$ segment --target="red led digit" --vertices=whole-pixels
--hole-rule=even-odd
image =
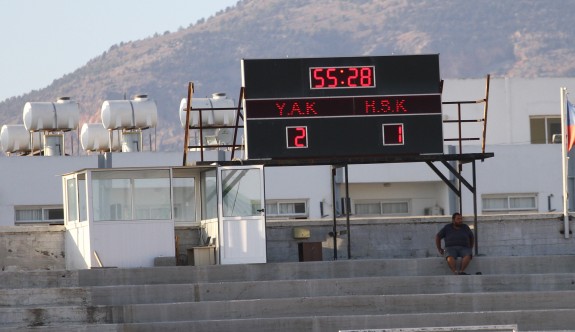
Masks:
[[[333,83],[328,83],[327,87],[337,87],[338,83],[336,76],[334,76],[335,68],[328,68],[326,71],[326,76],[329,82],[330,81]]]
[[[348,76],[347,85],[347,86],[352,87],[356,87],[357,85],[355,82],[359,75],[358,73],[358,69],[356,68],[351,68],[348,70],[352,73]]]
[[[286,127],[286,136],[287,148],[308,148],[307,127],[303,126],[299,126],[297,127]]]
[[[320,88],[325,86],[325,82],[324,78],[320,75],[323,70],[322,68],[314,68],[313,70],[312,68],[313,76],[313,77],[316,81],[312,83],[312,87]]]
[[[372,72],[371,67],[362,67],[360,71],[360,85],[363,86],[372,86],[373,82],[372,76]]]
[[[383,124],[383,145],[404,145],[404,129],[402,123],[395,123],[393,124]]]
[[[302,127],[297,127],[295,129],[297,133],[294,139],[294,145],[297,147],[305,147],[306,145],[306,128]]]

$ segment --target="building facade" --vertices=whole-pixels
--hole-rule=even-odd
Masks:
[[[562,169],[561,144],[555,144],[561,131],[560,87],[575,86],[575,78],[553,78],[517,79],[495,78],[490,81],[488,112],[485,136],[485,152],[492,152],[495,156],[476,163],[477,214],[524,213],[562,211]],[[117,167],[178,166],[182,164],[182,152],[143,151],[48,156],[13,155],[1,157],[0,225],[7,226],[36,223],[57,223],[63,220],[61,175],[86,168]],[[379,164],[349,165],[347,184],[349,189],[351,215],[361,217],[386,217],[432,215],[447,215],[460,209],[459,200],[445,183],[424,163]],[[335,172],[335,195],[332,191],[332,166],[282,166],[265,168],[266,219],[330,219],[344,212],[342,199],[346,194],[346,182],[341,168]],[[444,81],[442,101],[476,101],[485,97],[485,79],[454,80]],[[484,119],[484,104],[463,104],[462,119]],[[463,123],[463,137],[483,137],[483,122]],[[462,188],[462,214],[473,214],[473,197],[467,189]],[[481,153],[481,140],[462,142],[461,153]],[[456,119],[458,110],[456,106],[443,104],[443,120]],[[443,138],[458,137],[458,127],[452,123],[444,123]],[[229,158],[229,151],[212,150],[209,159]],[[458,153],[460,148],[456,143],[445,142],[444,153]],[[471,164],[461,165],[463,176],[471,182],[473,176]],[[190,160],[199,160],[199,152],[189,152]],[[196,220],[179,221],[182,225],[198,223]],[[573,180],[570,175],[568,183],[570,192],[573,192]],[[445,176],[457,183],[449,172],[444,171]],[[570,160],[569,169],[574,168]]]

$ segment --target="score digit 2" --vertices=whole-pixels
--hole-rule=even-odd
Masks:
[[[308,137],[307,126],[290,126],[286,128],[286,144],[287,148],[308,148]]]
[[[382,124],[383,136],[383,146],[394,145],[404,145],[405,139],[404,141],[405,136],[403,123],[395,123],[391,124]]]

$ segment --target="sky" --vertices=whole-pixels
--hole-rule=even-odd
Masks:
[[[141,39],[168,31],[175,32],[181,27],[186,28],[200,19],[209,17],[221,10],[235,5],[239,0],[0,0],[0,102],[10,97],[17,96],[47,87],[55,80],[77,69],[109,49],[112,45]]]

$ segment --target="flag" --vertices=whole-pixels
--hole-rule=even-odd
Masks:
[[[568,153],[575,144],[575,106],[568,101],[570,100],[567,100],[567,151]]]

